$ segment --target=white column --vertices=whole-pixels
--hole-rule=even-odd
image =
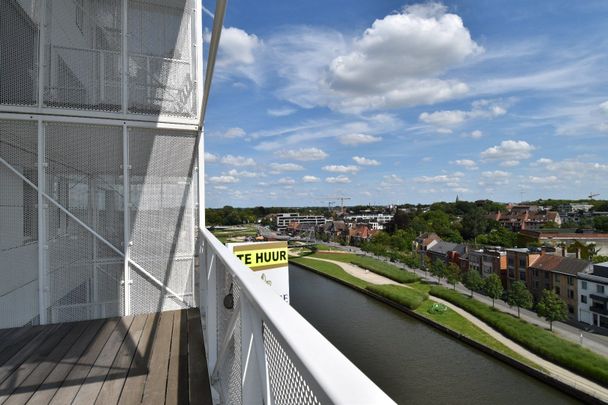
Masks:
[[[131,279],[129,262],[130,254],[130,200],[129,181],[130,177],[129,152],[129,130],[126,124],[123,124],[123,192],[124,196],[123,200],[124,214],[124,231],[123,240],[124,262],[124,273],[123,277],[124,293],[124,298],[123,302],[124,306],[124,315],[127,316],[131,314]]]
[[[127,115],[128,109],[128,0],[122,0],[122,48],[121,52],[122,58],[122,74],[121,78],[122,102],[122,108],[123,114]]]
[[[48,323],[49,291],[49,284],[47,267],[48,263],[47,217],[48,206],[43,194],[46,189],[46,174],[44,123],[38,119],[38,150],[37,159],[38,175],[37,179],[38,187],[38,261],[39,306],[40,324],[44,325]]]

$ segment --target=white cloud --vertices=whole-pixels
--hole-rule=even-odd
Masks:
[[[533,184],[544,185],[548,185],[555,184],[559,182],[559,180],[557,176],[528,176],[528,181]]]
[[[460,159],[453,162],[455,164],[463,167],[469,170],[475,170],[478,168],[476,162],[472,160],[468,159]]]
[[[218,161],[219,160],[219,156],[208,152],[205,152],[204,157],[205,162],[208,163],[213,163]]]
[[[252,178],[262,176],[260,173],[253,172],[247,171],[239,171],[235,169],[232,169],[227,172],[221,174],[235,177],[239,177]]]
[[[424,112],[420,114],[419,119],[425,123],[445,128],[446,127],[453,127],[472,119],[481,118],[494,118],[506,114],[507,111],[505,106],[495,101],[487,100],[479,100],[472,103],[472,108],[470,111],[456,110],[450,110],[438,111],[430,113]],[[478,137],[481,136],[480,131]]]
[[[270,166],[271,170],[276,173],[281,172],[299,171],[305,169],[300,165],[292,163],[271,163]]]
[[[228,138],[238,138],[243,137],[247,134],[246,133],[243,129],[238,127],[234,127],[229,129],[222,134],[223,137]]]
[[[601,111],[606,114],[608,114],[608,101],[605,101],[599,105],[600,111]]]
[[[309,175],[307,175],[302,177],[302,181],[305,183],[315,183],[320,181],[321,180],[317,177]]]
[[[224,176],[214,176],[209,178],[209,182],[217,184],[229,184],[236,183],[239,181],[237,177],[226,175],[222,175]]]
[[[509,183],[510,173],[499,170],[494,171],[485,171],[481,173],[481,179],[479,185],[486,187],[490,186],[490,187],[494,186],[505,185]]]
[[[522,160],[529,159],[536,148],[525,141],[506,140],[501,142],[500,145],[494,146],[483,151],[480,155],[482,159],[490,161],[495,161],[497,160],[502,161],[502,165],[507,167],[517,165]]]
[[[241,29],[233,27],[224,27],[221,36],[216,67],[221,68],[216,71],[221,76],[243,76],[255,82],[259,82],[260,78],[255,64],[256,60],[256,56],[263,45],[261,40],[255,34],[249,34],[245,31]],[[210,37],[210,33],[206,31],[204,37],[205,41],[209,43]]]
[[[227,156],[222,157],[221,162],[221,163],[234,166],[252,166],[256,165],[256,163],[254,159],[241,156],[225,155]]]
[[[432,176],[422,176],[414,178],[414,181],[418,183],[428,184],[437,183],[443,183],[452,186],[458,184],[464,176],[464,174],[460,172],[456,172],[452,174],[447,174]]]
[[[295,150],[286,150],[280,151],[275,153],[276,156],[287,159],[291,159],[301,161],[307,161],[322,160],[329,156],[327,153],[320,149],[316,148],[303,148]]]
[[[347,134],[338,136],[339,141],[344,145],[355,146],[361,144],[366,144],[373,143],[381,141],[381,137],[370,135],[358,133]]]
[[[297,111],[296,110],[296,109],[288,107],[284,107],[282,108],[272,109],[268,109],[267,111],[268,115],[276,117],[281,117],[290,115]]]
[[[380,162],[376,160],[358,156],[355,156],[351,158],[359,165],[366,166],[379,166]]]
[[[468,136],[474,139],[478,139],[482,137],[483,135],[482,131],[478,130],[474,130],[468,134]]]
[[[283,185],[292,185],[296,183],[297,182],[293,179],[289,177],[285,177],[278,180],[277,183]]]
[[[358,166],[352,165],[327,165],[322,168],[322,170],[334,173],[349,173],[353,174],[357,173],[360,169]]]
[[[349,183],[351,182],[349,178],[343,175],[339,175],[341,176],[333,177],[329,177],[325,178],[325,182],[332,184],[339,183],[344,184]]]
[[[279,67],[279,75],[289,83],[278,91],[279,96],[305,108],[325,106],[335,110],[351,112],[434,103],[451,99],[464,94],[468,91],[468,86],[460,81],[440,77],[448,70],[459,65],[468,58],[482,52],[482,48],[474,42],[459,16],[448,12],[444,6],[432,4],[405,7],[400,11],[377,20],[356,39],[346,39],[336,31],[301,27],[284,32],[267,42]]]
[[[392,188],[403,183],[404,181],[403,179],[395,174],[391,174],[389,175],[385,175],[379,185],[380,189]]]

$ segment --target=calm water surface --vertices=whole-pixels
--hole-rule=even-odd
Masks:
[[[404,404],[570,404],[578,402],[561,392],[410,317],[388,306],[344,286],[294,265],[290,265],[290,304],[397,403]]]

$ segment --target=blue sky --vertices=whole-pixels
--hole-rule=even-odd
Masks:
[[[351,204],[411,203],[486,198],[504,202],[541,198],[583,198],[592,192],[608,197],[608,1],[454,1],[439,3],[398,2],[385,0],[285,2],[233,0],[229,2],[206,122],[206,206],[288,206],[327,205],[327,197],[341,194],[352,198]],[[205,27],[211,27],[211,17],[204,16]]]

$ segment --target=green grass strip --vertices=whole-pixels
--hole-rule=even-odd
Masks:
[[[345,282],[358,287],[364,289],[370,284],[346,272],[336,264],[307,258],[294,258],[290,257],[289,261],[303,267],[318,271],[341,280]]]
[[[419,281],[420,277],[412,273],[392,265],[370,257],[351,254],[337,254],[317,253],[312,256],[315,257],[344,262],[353,264],[398,282],[403,283],[411,283]]]
[[[369,285],[367,289],[388,299],[403,305],[410,309],[414,310],[420,306],[428,297],[428,295],[417,290],[402,286],[394,285]]]
[[[487,305],[455,291],[437,286],[431,286],[430,294],[444,299],[462,308],[486,323],[509,338],[541,357],[583,376],[593,380],[605,386],[608,385],[608,358],[602,356],[571,342],[565,340],[542,328],[510,315],[491,308]]]

